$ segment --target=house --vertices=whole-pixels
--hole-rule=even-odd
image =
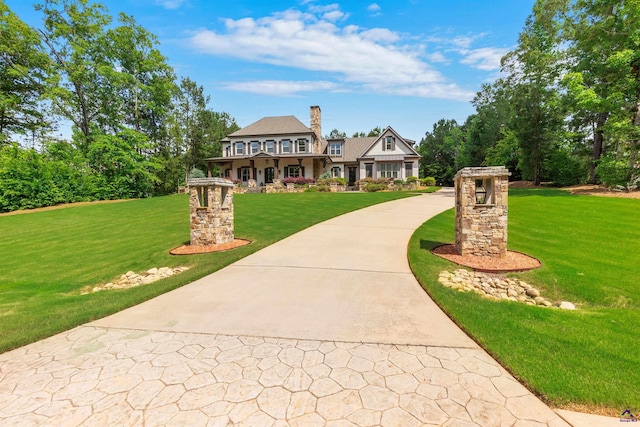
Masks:
[[[206,159],[209,166],[209,176],[214,165],[218,167],[223,177],[247,183],[255,182],[259,187],[278,179],[303,177],[310,179],[316,179],[326,172],[330,172],[332,176],[345,178],[350,185],[365,177],[376,178],[384,177],[403,180],[410,176],[418,176],[418,162],[420,157],[413,147],[415,142],[401,137],[393,128],[387,127],[378,137],[332,139],[326,140],[321,137],[321,111],[319,106],[311,106],[310,111],[310,128],[293,116],[265,117],[229,135],[221,141],[222,147],[222,156]]]

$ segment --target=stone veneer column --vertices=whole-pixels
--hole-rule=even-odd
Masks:
[[[234,184],[230,181],[220,178],[198,178],[188,180],[190,196],[190,242],[192,246],[207,246],[226,243],[234,240],[234,211],[233,202]]]
[[[315,138],[312,145],[312,152],[315,154],[319,154],[321,151],[322,142],[321,123],[321,110],[319,106],[310,106],[310,127],[314,134],[315,134]]]
[[[480,167],[460,169],[455,177],[455,204],[456,208],[455,223],[455,245],[457,252],[463,256],[467,255],[497,257],[504,257],[507,252],[508,184],[508,178],[511,174],[507,169],[502,167]],[[481,185],[486,191],[486,200],[479,203],[476,198],[476,191]]]

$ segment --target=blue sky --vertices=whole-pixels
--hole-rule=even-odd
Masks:
[[[518,36],[535,0],[388,0],[364,1],[274,0],[209,0],[104,0],[105,4],[114,17],[121,11],[134,16],[137,22],[158,37],[161,51],[179,76],[188,76],[202,86],[211,98],[210,108],[230,113],[242,127],[266,116],[294,115],[309,126],[309,105],[319,105],[322,110],[322,132],[327,135],[334,127],[351,134],[378,126],[391,126],[403,136],[418,141],[440,118],[455,119],[461,124],[473,110],[470,101],[483,83],[492,82],[499,74],[499,58],[516,45]],[[41,17],[33,8],[30,0],[5,0],[6,4],[26,22],[34,26],[41,26]]]

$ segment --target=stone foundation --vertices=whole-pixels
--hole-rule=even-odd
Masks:
[[[481,167],[477,168],[464,168],[457,173],[455,179],[455,190],[456,206],[455,229],[456,236],[455,247],[459,254],[463,256],[467,255],[497,257],[504,257],[507,252],[508,183],[509,171],[503,167]]]
[[[189,180],[190,204],[190,243],[194,246],[206,246],[227,243],[234,240],[234,212],[233,203],[234,183],[221,178],[200,178]]]

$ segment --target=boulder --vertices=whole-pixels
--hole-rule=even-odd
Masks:
[[[560,309],[571,310],[575,310],[576,308],[574,304],[570,302],[565,301],[561,301],[563,302],[560,302],[559,307]]]
[[[540,295],[540,293],[537,289],[530,287],[526,289],[526,293],[528,296],[533,298],[541,296]]]

